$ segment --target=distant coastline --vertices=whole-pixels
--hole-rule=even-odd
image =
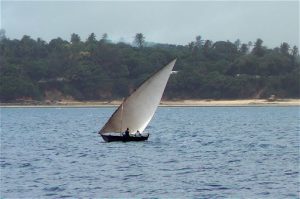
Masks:
[[[29,104],[27,100],[36,100],[32,105],[48,105],[47,100],[56,101],[70,99],[75,100],[122,99],[122,97],[130,95],[144,81],[156,71],[174,59],[178,59],[164,93],[165,99],[266,99],[272,96],[283,98],[300,98],[299,87],[300,71],[300,61],[299,50],[297,46],[290,46],[285,42],[274,48],[269,48],[263,45],[263,40],[259,38],[254,42],[241,43],[238,38],[235,42],[204,40],[200,35],[185,45],[163,44],[158,43],[148,46],[142,40],[139,46],[122,43],[113,43],[104,38],[97,40],[95,34],[91,33],[86,41],[81,41],[78,34],[73,32],[69,41],[58,38],[54,38],[47,42],[39,38],[35,40],[26,34],[20,39],[0,38],[1,53],[1,65],[0,82],[0,102],[15,102]],[[143,37],[143,33],[137,33],[136,37]],[[186,102],[177,102],[181,105],[186,105]]]
[[[161,101],[160,106],[163,107],[216,107],[221,106],[219,107],[242,106],[300,106],[300,99],[279,99],[271,101],[264,99],[248,99],[226,100],[218,100],[202,99],[196,100],[165,100]],[[62,100],[64,101],[50,102],[30,101],[26,102],[14,103],[0,103],[0,107],[59,107],[115,107],[120,105],[122,101],[121,100],[103,101],[72,101]]]

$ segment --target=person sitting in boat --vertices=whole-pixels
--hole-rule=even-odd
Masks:
[[[127,137],[128,139],[129,135],[129,128],[127,128],[125,132],[125,137]]]
[[[142,136],[141,135],[140,131],[138,129],[135,135],[138,137]]]

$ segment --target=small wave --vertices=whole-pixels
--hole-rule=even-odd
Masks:
[[[229,163],[240,162],[242,161],[239,159],[235,160],[231,160],[227,162]]]
[[[194,172],[190,170],[191,171],[188,171],[178,172],[177,175],[184,175],[189,174]]]
[[[298,198],[297,194],[289,193],[290,194],[286,194],[286,198]]]
[[[24,163],[20,165],[20,168],[29,167],[32,165],[29,163]]]
[[[45,194],[45,196],[54,196],[58,194],[55,193],[49,193]]]
[[[223,185],[215,184],[208,184],[208,186],[213,187],[221,187]]]
[[[269,195],[271,193],[266,191],[264,192],[259,193],[259,195]]]
[[[298,175],[300,173],[298,172],[286,172],[283,174],[288,175]]]
[[[246,189],[247,190],[251,190],[251,188],[247,187],[244,187],[240,188],[241,190]]]
[[[218,184],[208,184],[209,187],[211,187],[211,189],[218,190],[226,190],[230,188],[228,188]]]
[[[74,198],[74,196],[70,195],[61,195],[63,196],[59,196],[59,198]]]
[[[136,177],[144,175],[140,173],[141,174],[129,174],[124,177],[126,178],[131,178]]]
[[[89,154],[80,154],[79,158],[80,157],[85,157]]]
[[[179,161],[175,159],[170,159],[172,160],[168,160],[162,163],[168,164],[166,163],[177,163]]]
[[[9,163],[1,163],[1,167],[4,168],[8,166],[9,166],[13,165]]]
[[[198,188],[195,190],[201,192],[204,191],[213,191],[211,189],[205,188]]]
[[[52,192],[58,192],[63,191],[66,189],[56,186],[54,187],[45,188],[42,190]]]
[[[204,146],[205,146],[215,143],[211,141],[212,142],[208,142],[201,144]]]
[[[35,178],[37,179],[33,180],[33,182],[39,182],[45,178]]]
[[[264,149],[269,147],[271,145],[269,144],[260,144],[259,147],[264,148]]]
[[[247,145],[247,148],[251,149],[256,147],[256,144],[255,143],[251,143]]]
[[[274,182],[264,181],[266,182],[261,182],[257,184],[264,185],[268,185],[277,184]]]
[[[200,192],[203,191],[201,192],[211,191],[222,190],[226,190],[230,189],[221,185],[216,184],[212,184],[207,186],[210,188],[197,188],[196,190]]]

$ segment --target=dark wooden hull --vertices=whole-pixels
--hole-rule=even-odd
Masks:
[[[122,142],[137,141],[144,141],[148,139],[149,135],[149,134],[146,136],[129,136],[129,137],[117,135],[101,135],[103,139],[107,142],[122,141]]]

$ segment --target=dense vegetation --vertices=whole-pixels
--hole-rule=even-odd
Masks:
[[[72,34],[70,42],[59,38],[53,39],[48,43],[39,38],[35,40],[26,35],[20,40],[6,38],[2,30],[0,41],[0,65],[1,69],[0,82],[0,97],[2,102],[24,99],[45,100],[57,95],[57,99],[64,97],[68,97],[79,100],[89,100],[118,99],[128,95],[139,84],[160,67],[177,58],[175,69],[178,73],[172,75],[168,84],[164,97],[165,99],[210,98],[214,99],[259,98],[265,98],[273,94],[279,97],[288,98],[300,98],[300,69],[298,49],[295,45],[292,49],[285,41],[279,47],[272,49],[263,46],[263,41],[259,38],[252,46],[251,42],[243,44],[238,40],[233,43],[229,41],[221,41],[213,42],[209,40],[202,40],[200,36],[196,36],[196,40],[184,46],[180,45],[175,45],[146,43],[144,35],[140,33],[135,36],[134,46],[123,42],[113,43],[107,39],[107,34],[103,35],[101,39],[97,41],[94,33],[90,34],[86,41],[82,41],[77,34]]]

